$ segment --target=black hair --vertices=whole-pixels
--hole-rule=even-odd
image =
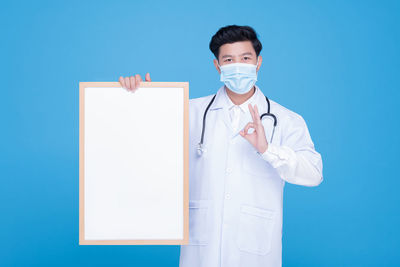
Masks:
[[[249,26],[228,25],[219,29],[212,38],[209,45],[209,48],[218,61],[219,53],[219,48],[223,45],[227,43],[232,43],[240,41],[250,41],[258,57],[262,49],[262,45],[258,38],[257,39],[257,34],[253,28]]]

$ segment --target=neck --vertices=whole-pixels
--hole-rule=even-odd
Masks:
[[[255,86],[248,92],[244,94],[239,94],[235,93],[230,90],[225,86],[225,89],[227,94],[231,100],[235,105],[240,105],[250,98],[255,92]]]

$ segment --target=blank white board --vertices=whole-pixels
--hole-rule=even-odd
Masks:
[[[137,91],[133,93],[122,88],[118,82],[80,82],[80,134],[79,217],[80,221],[79,234],[79,243],[84,245],[171,244],[188,244],[188,82],[141,82]]]

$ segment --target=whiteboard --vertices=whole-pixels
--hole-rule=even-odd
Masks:
[[[79,244],[86,245],[173,244],[188,244],[188,110],[188,82],[141,82],[137,91],[133,93],[122,88],[119,82],[80,82],[79,107],[79,134]]]

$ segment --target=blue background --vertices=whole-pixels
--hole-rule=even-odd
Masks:
[[[229,24],[250,25],[256,30],[263,44],[263,64],[259,74],[258,84],[264,93],[282,105],[302,115],[306,121],[316,148],[322,154],[324,181],[319,187],[310,188],[286,184],[284,203],[283,266],[394,266],[399,264],[400,236],[400,204],[398,165],[399,97],[400,57],[400,1],[205,1],[147,1],[3,1],[0,10],[1,43],[1,102],[0,163],[1,175],[0,266],[178,266],[180,246],[78,246],[78,171],[79,133],[78,85],[80,81],[117,81],[119,77],[150,72],[153,81],[190,81],[190,98],[213,94],[222,85],[212,62],[213,56],[208,47],[212,35],[221,27]]]

